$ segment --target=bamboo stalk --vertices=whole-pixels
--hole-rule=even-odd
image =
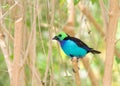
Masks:
[[[19,82],[20,78],[20,69],[19,71],[20,67],[20,64],[22,56],[21,52],[22,54],[22,38],[23,24],[23,20],[24,19],[20,18],[15,22],[15,29],[14,42],[14,58],[12,68],[12,72],[11,85],[9,86],[20,86],[20,80]]]
[[[75,35],[74,31],[74,27],[75,17],[75,13],[74,4],[74,0],[67,0],[67,4],[68,12],[68,16],[67,21],[63,28],[63,31],[67,33],[71,36],[74,36]]]
[[[75,80],[77,86],[81,86],[80,78],[78,65],[78,61],[76,57],[73,57],[72,62],[74,72]]]
[[[74,25],[75,17],[75,13],[74,4],[74,0],[67,0],[67,2],[68,14],[69,15],[67,21],[68,22],[72,24],[70,25]]]
[[[119,12],[119,1],[117,0],[110,0],[110,4],[109,15],[109,22],[108,27],[106,33],[106,52],[105,67],[103,79],[103,86],[111,86],[112,84],[112,70],[114,55],[115,41],[116,29],[117,31],[118,18],[119,16],[115,14],[118,14]]]

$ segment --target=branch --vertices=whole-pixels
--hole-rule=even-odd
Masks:
[[[15,1],[15,4],[10,7],[0,18],[1,21],[10,11],[18,5],[18,3],[19,2]]]
[[[107,29],[108,23],[108,17],[106,12],[105,7],[103,0],[99,0],[99,2],[101,9],[103,20],[105,29]]]
[[[99,84],[97,83],[99,83],[92,70],[89,65],[89,59],[86,58],[88,57],[85,57],[81,59],[84,66],[88,73],[90,79],[92,83],[92,86],[99,86]]]
[[[44,86],[40,77],[40,76],[39,72],[35,66],[34,67],[34,71],[33,69],[33,65],[30,63],[28,63],[29,68],[34,75],[36,79],[36,82],[40,85],[35,85],[38,86]]]
[[[70,35],[70,36],[74,36],[75,35],[74,31],[74,27],[75,13],[74,4],[74,0],[67,0],[68,7],[67,5],[68,9],[68,18],[66,23],[63,28],[63,31]]]
[[[4,56],[6,64],[7,64],[7,67],[10,78],[11,80],[11,65],[10,56],[8,50],[8,48],[6,44],[4,39],[4,35],[0,32],[0,46]]]
[[[71,23],[71,25],[74,25],[75,15],[74,2],[74,0],[67,0],[68,13],[68,18],[67,22]]]
[[[4,21],[0,20],[0,46],[4,56],[7,67],[10,78],[11,80],[11,66],[12,64],[10,60],[9,50],[7,44],[6,46],[4,34],[2,28],[3,30],[2,24],[3,26],[3,22]],[[2,16],[2,9],[0,7],[0,19]]]
[[[51,38],[52,40],[52,32],[54,19],[55,9],[55,0],[50,1],[52,2],[51,5],[52,5],[51,10],[52,11],[48,10],[48,13],[50,13],[50,11],[52,15],[48,14],[47,16],[47,18],[50,17],[50,22],[47,22],[50,24],[49,31],[49,45],[48,52],[48,56],[46,60],[46,64],[47,64],[45,73],[43,83],[44,81],[45,86],[47,85],[47,81],[48,73],[50,68],[50,64],[52,59],[51,60],[52,56],[52,47],[51,46],[52,42]],[[47,9],[50,9],[49,4],[48,6],[49,2],[48,0],[47,3]],[[49,20],[49,19],[48,18],[48,20]],[[51,69],[52,69],[52,68],[51,67]],[[51,81],[51,80],[50,79],[50,81]]]
[[[110,0],[110,7],[109,11],[110,9],[109,14],[109,22],[106,34],[106,52],[105,67],[103,79],[103,86],[111,86],[112,82],[112,70],[114,55],[115,41],[115,37],[117,29],[118,20],[119,16],[114,15],[114,13],[118,13],[119,11],[119,1],[117,0]]]
[[[76,84],[77,86],[81,86],[80,78],[78,65],[78,61],[76,57],[73,57],[72,62],[74,72]]]
[[[91,23],[92,21],[92,23],[100,33],[103,38],[104,36],[104,32],[102,31],[102,27],[98,24],[90,13],[90,11],[83,5],[82,5],[79,1],[78,6],[82,12],[88,19]]]

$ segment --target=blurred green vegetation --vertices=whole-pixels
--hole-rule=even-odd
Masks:
[[[90,46],[102,52],[100,55],[95,55],[89,54],[86,56],[90,59],[89,64],[96,76],[99,82],[100,86],[102,86],[102,80],[104,68],[105,50],[105,40],[101,37],[99,33],[95,28],[80,11],[77,6],[77,4],[79,0],[75,0],[74,4],[75,4],[76,19],[75,22],[75,30],[77,37],[81,38],[82,42],[83,41]],[[43,79],[45,74],[49,49],[49,39],[50,33],[49,35],[49,30],[52,30],[49,26],[50,22],[49,23],[50,19],[48,19],[49,14],[47,13],[50,11],[47,7],[47,3],[51,4],[51,0],[39,0],[40,10],[40,12],[36,20],[37,22],[37,29],[36,27],[37,32],[36,37],[37,37],[36,48],[37,57],[36,62],[36,66],[38,69],[41,76],[42,81]],[[75,86],[74,78],[73,74],[72,69],[71,59],[64,54],[57,43],[57,42],[52,41],[52,44],[50,44],[52,47],[52,55],[50,61],[50,69],[48,74],[47,81],[49,83],[51,72],[53,73],[54,78],[55,86]],[[54,20],[53,25],[55,29],[52,35],[53,37],[56,33],[56,31],[60,31],[65,24],[67,19],[67,4],[66,0],[55,0],[55,6],[54,11],[55,9],[54,16]],[[101,9],[99,5],[99,1],[97,0],[85,0],[84,2],[99,25],[103,26],[103,23],[101,13]],[[30,31],[32,27],[33,15],[33,1],[35,0],[28,0],[24,1],[25,5],[24,8],[25,12],[24,16],[26,29],[28,29],[28,31]],[[10,81],[9,80],[9,76],[7,70],[6,64],[1,49],[0,52],[0,86],[9,86]],[[120,86],[120,77],[119,79],[120,73],[120,59],[115,56],[113,67],[113,85],[111,86]],[[6,16],[5,14],[4,21],[5,25],[8,30],[13,36],[14,32],[14,19],[11,17],[9,11]],[[80,70],[83,77],[81,78],[82,82],[82,86],[92,86],[87,72],[83,66],[81,62],[80,63]],[[2,8],[3,12],[3,14],[9,10],[9,8],[13,5],[11,5],[5,0],[6,1],[1,1],[0,7]],[[25,71],[27,75],[26,79],[27,81],[27,85],[30,86],[30,69],[29,71],[27,64],[25,67]],[[116,36],[116,40],[120,39],[120,29],[118,29],[117,32]],[[13,53],[13,45],[14,44],[10,43],[11,49],[11,58],[14,58]],[[116,48],[120,51],[120,42],[119,40],[116,44]],[[107,8],[108,3],[107,0],[105,0],[106,10],[108,7]],[[120,23],[119,21],[118,28],[120,28]],[[103,31],[105,31],[104,28]],[[81,23],[79,22],[82,21]]]

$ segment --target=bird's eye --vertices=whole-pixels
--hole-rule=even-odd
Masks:
[[[63,35],[59,34],[58,37],[61,37]]]

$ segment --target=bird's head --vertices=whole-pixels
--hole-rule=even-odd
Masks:
[[[53,40],[62,41],[69,36],[64,32],[59,32],[53,39]]]

